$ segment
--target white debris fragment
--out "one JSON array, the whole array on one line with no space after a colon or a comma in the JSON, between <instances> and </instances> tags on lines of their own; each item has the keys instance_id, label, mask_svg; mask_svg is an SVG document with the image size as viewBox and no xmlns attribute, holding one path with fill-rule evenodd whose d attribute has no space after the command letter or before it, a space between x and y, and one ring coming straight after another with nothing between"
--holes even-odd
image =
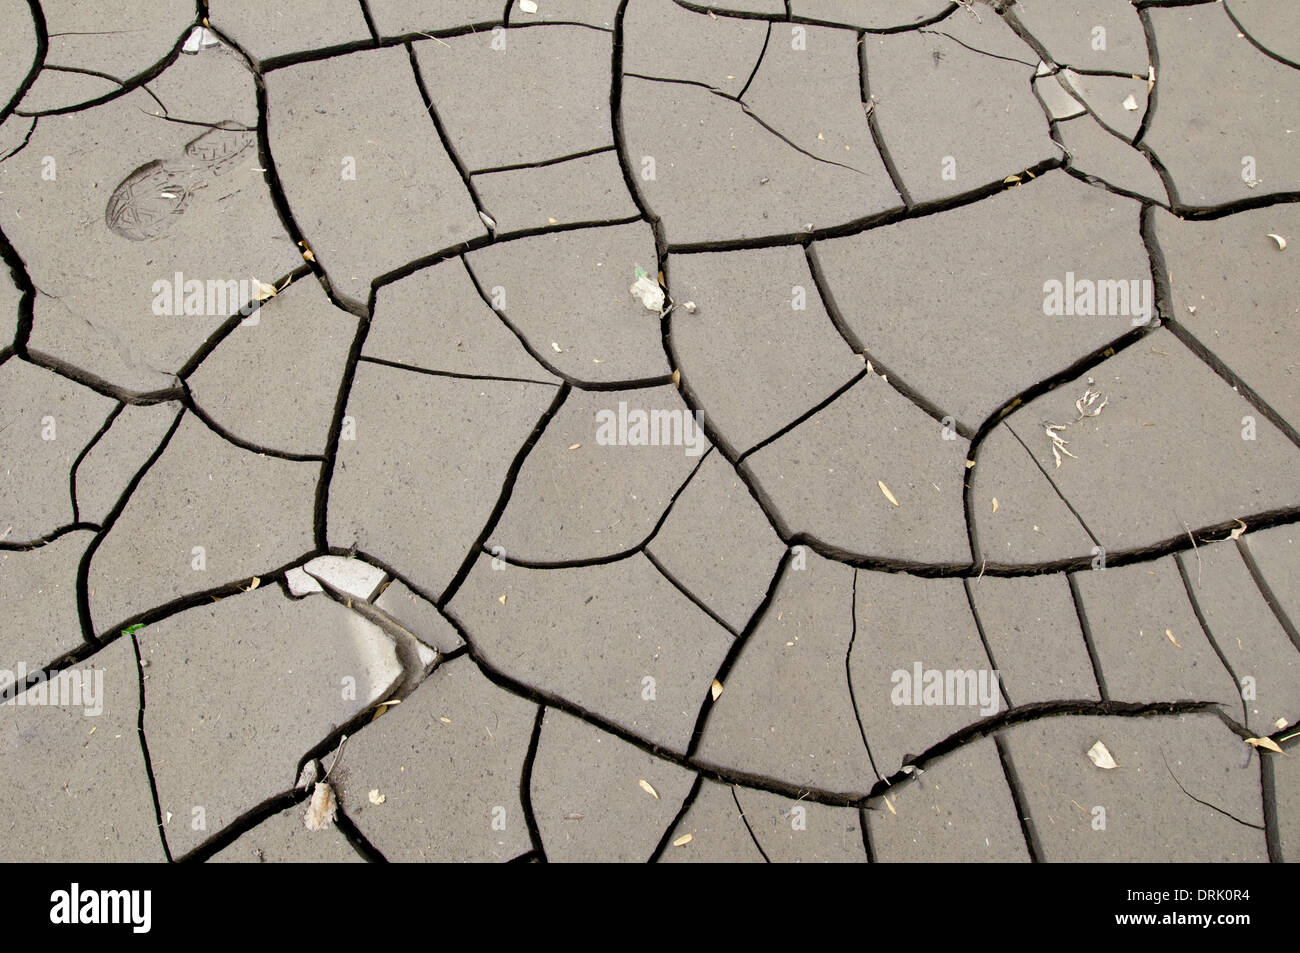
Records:
<instances>
[{"instance_id":1,"label":"white debris fragment","mask_svg":"<svg viewBox=\"0 0 1300 953\"><path fill-rule=\"evenodd\" d=\"M337 807L337 801L332 787L326 782L316 782L308 809L304 816L304 824L307 830L315 832L323 829L335 820Z\"/></svg>"},{"instance_id":2,"label":"white debris fragment","mask_svg":"<svg viewBox=\"0 0 1300 953\"><path fill-rule=\"evenodd\" d=\"M636 271L636 280L629 290L632 295L640 300L647 310L660 314L664 312L665 296L663 289L642 270L638 267Z\"/></svg>"},{"instance_id":3,"label":"white debris fragment","mask_svg":"<svg viewBox=\"0 0 1300 953\"><path fill-rule=\"evenodd\" d=\"M1098 740L1087 752L1087 755L1094 765L1101 769L1110 770L1118 768L1118 764L1114 760L1111 754L1102 741Z\"/></svg>"},{"instance_id":4,"label":"white debris fragment","mask_svg":"<svg viewBox=\"0 0 1300 953\"><path fill-rule=\"evenodd\" d=\"M478 214L480 218L490 231L495 232L497 227L495 220L484 211L480 210Z\"/></svg>"},{"instance_id":5,"label":"white debris fragment","mask_svg":"<svg viewBox=\"0 0 1300 953\"><path fill-rule=\"evenodd\" d=\"M1122 105L1125 110L1132 111L1136 111L1139 107L1136 98L1131 92L1123 101Z\"/></svg>"},{"instance_id":6,"label":"white debris fragment","mask_svg":"<svg viewBox=\"0 0 1300 953\"><path fill-rule=\"evenodd\" d=\"M221 45L218 37L205 27L196 27L190 33L182 47L182 52L188 54L197 54L202 49Z\"/></svg>"},{"instance_id":7,"label":"white debris fragment","mask_svg":"<svg viewBox=\"0 0 1300 953\"><path fill-rule=\"evenodd\" d=\"M1273 233L1269 233L1267 236L1275 241L1279 249L1284 251L1287 246L1287 241L1283 236Z\"/></svg>"},{"instance_id":8,"label":"white debris fragment","mask_svg":"<svg viewBox=\"0 0 1300 953\"><path fill-rule=\"evenodd\" d=\"M304 565L303 569L308 576L325 584L337 591L342 592L362 601L371 601L386 576L383 570L359 559L328 555L314 558ZM293 581L289 582L293 593Z\"/></svg>"},{"instance_id":9,"label":"white debris fragment","mask_svg":"<svg viewBox=\"0 0 1300 953\"><path fill-rule=\"evenodd\" d=\"M523 13L530 14L536 14L538 11L538 6L535 0L519 0L519 8Z\"/></svg>"}]
</instances>

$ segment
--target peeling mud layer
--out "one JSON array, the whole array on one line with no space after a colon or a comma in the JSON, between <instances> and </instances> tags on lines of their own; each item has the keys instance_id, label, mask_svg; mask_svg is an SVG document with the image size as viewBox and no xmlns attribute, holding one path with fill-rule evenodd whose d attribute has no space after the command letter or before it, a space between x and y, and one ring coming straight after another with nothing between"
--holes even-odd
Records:
<instances>
[{"instance_id":1,"label":"peeling mud layer","mask_svg":"<svg viewBox=\"0 0 1300 953\"><path fill-rule=\"evenodd\" d=\"M1294 784L1300 697L1300 21L1282 0L979 0L536 0L115 3L0 0L0 687L0 859L7 861L1300 861L1300 785Z\"/></svg>"}]
</instances>

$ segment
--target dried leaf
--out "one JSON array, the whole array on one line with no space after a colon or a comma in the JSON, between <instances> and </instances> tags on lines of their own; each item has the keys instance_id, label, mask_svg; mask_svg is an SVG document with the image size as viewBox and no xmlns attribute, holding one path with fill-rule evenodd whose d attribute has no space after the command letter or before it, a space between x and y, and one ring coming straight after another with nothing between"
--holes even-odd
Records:
<instances>
[{"instance_id":1,"label":"dried leaf","mask_svg":"<svg viewBox=\"0 0 1300 953\"><path fill-rule=\"evenodd\" d=\"M254 576L251 580L249 586L243 591L250 592L257 589L261 582L260 577Z\"/></svg>"},{"instance_id":2,"label":"dried leaf","mask_svg":"<svg viewBox=\"0 0 1300 953\"><path fill-rule=\"evenodd\" d=\"M975 465L975 460L971 459L966 459L966 468L969 469L973 468L976 464Z\"/></svg>"},{"instance_id":3,"label":"dried leaf","mask_svg":"<svg viewBox=\"0 0 1300 953\"><path fill-rule=\"evenodd\" d=\"M723 684L716 678L712 681L711 690L711 694L712 700L716 702L723 692Z\"/></svg>"},{"instance_id":4,"label":"dried leaf","mask_svg":"<svg viewBox=\"0 0 1300 953\"><path fill-rule=\"evenodd\" d=\"M878 480L878 486L883 494L893 505L897 507L900 505L895 497L887 486L883 482Z\"/></svg>"},{"instance_id":5,"label":"dried leaf","mask_svg":"<svg viewBox=\"0 0 1300 953\"><path fill-rule=\"evenodd\" d=\"M1170 642L1176 647L1181 649L1182 647L1177 641L1171 629L1166 629L1165 633Z\"/></svg>"},{"instance_id":6,"label":"dried leaf","mask_svg":"<svg viewBox=\"0 0 1300 953\"><path fill-rule=\"evenodd\" d=\"M693 839L693 835L688 833L674 840L671 844L675 847L683 846L690 843Z\"/></svg>"},{"instance_id":7,"label":"dried leaf","mask_svg":"<svg viewBox=\"0 0 1300 953\"><path fill-rule=\"evenodd\" d=\"M992 501L992 512L995 513L998 511L999 505L997 498L993 496Z\"/></svg>"},{"instance_id":8,"label":"dried leaf","mask_svg":"<svg viewBox=\"0 0 1300 953\"><path fill-rule=\"evenodd\" d=\"M1111 770L1119 767L1104 744L1099 740L1087 751L1087 755L1094 765L1102 769Z\"/></svg>"},{"instance_id":9,"label":"dried leaf","mask_svg":"<svg viewBox=\"0 0 1300 953\"><path fill-rule=\"evenodd\" d=\"M277 289L272 285L266 284L255 278L252 280L257 290L254 300L263 301L273 297L278 293Z\"/></svg>"},{"instance_id":10,"label":"dried leaf","mask_svg":"<svg viewBox=\"0 0 1300 953\"><path fill-rule=\"evenodd\" d=\"M663 313L665 302L664 290L638 268L636 280L629 289L630 294L639 299L646 309L659 314Z\"/></svg>"},{"instance_id":11,"label":"dried leaf","mask_svg":"<svg viewBox=\"0 0 1300 953\"><path fill-rule=\"evenodd\" d=\"M1274 741L1270 738L1266 737L1250 738L1245 739L1246 743L1251 745L1257 749L1261 748L1281 754L1285 754L1282 748Z\"/></svg>"},{"instance_id":12,"label":"dried leaf","mask_svg":"<svg viewBox=\"0 0 1300 953\"><path fill-rule=\"evenodd\" d=\"M480 210L478 213L480 218L490 231L495 232L497 227L494 219L486 213Z\"/></svg>"},{"instance_id":13,"label":"dried leaf","mask_svg":"<svg viewBox=\"0 0 1300 953\"><path fill-rule=\"evenodd\" d=\"M506 594L502 594L498 599L499 603L504 606L507 602L507 598Z\"/></svg>"},{"instance_id":14,"label":"dried leaf","mask_svg":"<svg viewBox=\"0 0 1300 953\"><path fill-rule=\"evenodd\" d=\"M644 779L639 779L638 783L642 790L656 799L660 799L658 793L650 783Z\"/></svg>"},{"instance_id":15,"label":"dried leaf","mask_svg":"<svg viewBox=\"0 0 1300 953\"><path fill-rule=\"evenodd\" d=\"M308 808L304 816L304 823L307 830L315 832L323 829L335 820L337 805L336 797L332 788L328 782L316 782Z\"/></svg>"},{"instance_id":16,"label":"dried leaf","mask_svg":"<svg viewBox=\"0 0 1300 953\"><path fill-rule=\"evenodd\" d=\"M568 447L568 450L571 451L581 448L582 444L580 443L574 443Z\"/></svg>"},{"instance_id":17,"label":"dried leaf","mask_svg":"<svg viewBox=\"0 0 1300 953\"><path fill-rule=\"evenodd\" d=\"M316 260L314 254L304 240L297 243L302 249L302 257L309 262L315 262Z\"/></svg>"},{"instance_id":18,"label":"dried leaf","mask_svg":"<svg viewBox=\"0 0 1300 953\"><path fill-rule=\"evenodd\" d=\"M372 789L368 794L368 799L371 804L376 805L381 805L385 803L386 799L386 795L381 794L378 789Z\"/></svg>"},{"instance_id":19,"label":"dried leaf","mask_svg":"<svg viewBox=\"0 0 1300 953\"><path fill-rule=\"evenodd\" d=\"M680 382L681 376L679 370L674 370L672 376L672 382L675 387L680 388Z\"/></svg>"},{"instance_id":20,"label":"dried leaf","mask_svg":"<svg viewBox=\"0 0 1300 953\"><path fill-rule=\"evenodd\" d=\"M1150 65L1148 75L1148 89L1149 93L1153 89L1156 82L1156 71L1154 65Z\"/></svg>"},{"instance_id":21,"label":"dried leaf","mask_svg":"<svg viewBox=\"0 0 1300 953\"><path fill-rule=\"evenodd\" d=\"M897 815L897 811L892 804L887 796L882 795L882 797L886 806L892 815Z\"/></svg>"},{"instance_id":22,"label":"dried leaf","mask_svg":"<svg viewBox=\"0 0 1300 953\"><path fill-rule=\"evenodd\" d=\"M1016 175L1009 175L1003 180L1004 184L1017 184L1021 182L1020 176Z\"/></svg>"},{"instance_id":23,"label":"dried leaf","mask_svg":"<svg viewBox=\"0 0 1300 953\"><path fill-rule=\"evenodd\" d=\"M1240 525L1230 532L1229 539L1236 540L1240 538L1243 533L1248 529L1247 525L1239 519L1234 520Z\"/></svg>"},{"instance_id":24,"label":"dried leaf","mask_svg":"<svg viewBox=\"0 0 1300 953\"><path fill-rule=\"evenodd\" d=\"M1287 243L1286 239L1280 235L1274 233L1270 233L1266 236L1272 239L1277 243L1279 250L1285 250Z\"/></svg>"}]
</instances>

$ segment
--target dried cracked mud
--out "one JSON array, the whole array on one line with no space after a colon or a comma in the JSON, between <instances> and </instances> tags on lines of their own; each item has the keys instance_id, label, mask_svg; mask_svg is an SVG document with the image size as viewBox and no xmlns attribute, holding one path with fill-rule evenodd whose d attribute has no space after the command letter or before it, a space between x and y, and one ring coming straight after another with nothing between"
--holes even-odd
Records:
<instances>
[{"instance_id":1,"label":"dried cracked mud","mask_svg":"<svg viewBox=\"0 0 1300 953\"><path fill-rule=\"evenodd\" d=\"M889 0L312 0L284 7L243 0L153 3L0 0L0 685L0 859L98 861L1300 861L1300 800L1292 722L1300 718L1300 270L1300 25L1292 0Z\"/></svg>"}]
</instances>

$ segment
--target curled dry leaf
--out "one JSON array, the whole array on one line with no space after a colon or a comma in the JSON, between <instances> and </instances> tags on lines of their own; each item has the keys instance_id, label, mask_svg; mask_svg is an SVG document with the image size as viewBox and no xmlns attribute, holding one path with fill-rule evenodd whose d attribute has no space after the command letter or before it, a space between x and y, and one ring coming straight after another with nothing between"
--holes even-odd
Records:
<instances>
[{"instance_id":1,"label":"curled dry leaf","mask_svg":"<svg viewBox=\"0 0 1300 953\"><path fill-rule=\"evenodd\" d=\"M1257 749L1262 748L1280 754L1286 754L1283 750L1273 739L1266 737L1260 737L1258 738L1249 738L1245 739L1246 743Z\"/></svg>"},{"instance_id":2,"label":"curled dry leaf","mask_svg":"<svg viewBox=\"0 0 1300 953\"><path fill-rule=\"evenodd\" d=\"M711 699L716 702L723 692L723 684L716 678L712 680L711 689Z\"/></svg>"},{"instance_id":3,"label":"curled dry leaf","mask_svg":"<svg viewBox=\"0 0 1300 953\"><path fill-rule=\"evenodd\" d=\"M1116 769L1118 766L1104 743L1099 740L1087 751L1087 755L1093 764L1099 768L1109 770Z\"/></svg>"},{"instance_id":4,"label":"curled dry leaf","mask_svg":"<svg viewBox=\"0 0 1300 953\"><path fill-rule=\"evenodd\" d=\"M316 782L308 808L304 816L304 823L307 830L315 832L323 829L335 820L337 805L337 801L332 787L326 782Z\"/></svg>"},{"instance_id":5,"label":"curled dry leaf","mask_svg":"<svg viewBox=\"0 0 1300 953\"><path fill-rule=\"evenodd\" d=\"M653 786L649 782L644 779L639 779L638 783L642 790L656 799L659 799L659 795Z\"/></svg>"},{"instance_id":6,"label":"curled dry leaf","mask_svg":"<svg viewBox=\"0 0 1300 953\"><path fill-rule=\"evenodd\" d=\"M1248 529L1247 525L1239 519L1234 520L1239 524L1239 526L1230 531L1229 539L1236 540L1240 538L1243 533Z\"/></svg>"},{"instance_id":7,"label":"curled dry leaf","mask_svg":"<svg viewBox=\"0 0 1300 953\"><path fill-rule=\"evenodd\" d=\"M1178 648L1183 648L1177 641L1171 629L1166 629L1165 632L1166 636L1173 645Z\"/></svg>"},{"instance_id":8,"label":"curled dry leaf","mask_svg":"<svg viewBox=\"0 0 1300 953\"><path fill-rule=\"evenodd\" d=\"M314 254L305 241L300 241L298 244L302 250L301 254L304 259L309 262L315 262L315 258Z\"/></svg>"},{"instance_id":9,"label":"curled dry leaf","mask_svg":"<svg viewBox=\"0 0 1300 953\"><path fill-rule=\"evenodd\" d=\"M1280 251L1281 250L1285 250L1287 243L1286 239L1281 235L1273 233L1269 233L1267 236L1275 241Z\"/></svg>"},{"instance_id":10,"label":"curled dry leaf","mask_svg":"<svg viewBox=\"0 0 1300 953\"><path fill-rule=\"evenodd\" d=\"M630 294L639 299L646 309L661 315L665 305L665 295L663 289L638 267L636 280L629 289Z\"/></svg>"}]
</instances>

